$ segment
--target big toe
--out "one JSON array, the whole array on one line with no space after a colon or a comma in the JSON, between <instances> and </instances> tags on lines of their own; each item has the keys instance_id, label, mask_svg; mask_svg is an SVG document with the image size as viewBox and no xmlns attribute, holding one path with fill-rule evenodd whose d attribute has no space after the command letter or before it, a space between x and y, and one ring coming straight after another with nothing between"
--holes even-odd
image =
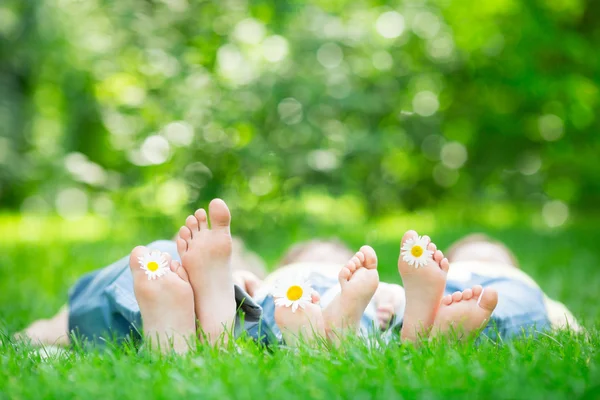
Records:
<instances>
[{"instance_id":1,"label":"big toe","mask_svg":"<svg viewBox=\"0 0 600 400\"><path fill-rule=\"evenodd\" d=\"M135 278L136 274L144 274L143 270L140 267L143 256L149 252L148 248L144 246L136 246L132 251L130 255L129 264L131 270Z\"/></svg>"},{"instance_id":2,"label":"big toe","mask_svg":"<svg viewBox=\"0 0 600 400\"><path fill-rule=\"evenodd\" d=\"M491 312L496 308L498 301L498 293L495 289L487 288L482 291L478 300L478 304L481 308Z\"/></svg>"},{"instance_id":3,"label":"big toe","mask_svg":"<svg viewBox=\"0 0 600 400\"><path fill-rule=\"evenodd\" d=\"M413 230L408 230L403 236L401 242L401 246L406 241L409 239L418 237L418 233L417 232Z\"/></svg>"},{"instance_id":4,"label":"big toe","mask_svg":"<svg viewBox=\"0 0 600 400\"><path fill-rule=\"evenodd\" d=\"M212 229L229 228L231 219L231 215L229 210L226 204L223 200L219 199L213 199L209 205L209 211L211 226Z\"/></svg>"},{"instance_id":5,"label":"big toe","mask_svg":"<svg viewBox=\"0 0 600 400\"><path fill-rule=\"evenodd\" d=\"M402 255L402 249L406 241L410 239L414 239L418 237L418 233L417 232L413 230L408 230L403 236L401 240L400 247L400 256L398 262L399 267L402 268L406 268L407 264Z\"/></svg>"},{"instance_id":6,"label":"big toe","mask_svg":"<svg viewBox=\"0 0 600 400\"><path fill-rule=\"evenodd\" d=\"M363 266L368 269L376 269L378 264L377 257L376 253L373 248L367 245L361 247L360 252L364 255L364 259Z\"/></svg>"}]
</instances>

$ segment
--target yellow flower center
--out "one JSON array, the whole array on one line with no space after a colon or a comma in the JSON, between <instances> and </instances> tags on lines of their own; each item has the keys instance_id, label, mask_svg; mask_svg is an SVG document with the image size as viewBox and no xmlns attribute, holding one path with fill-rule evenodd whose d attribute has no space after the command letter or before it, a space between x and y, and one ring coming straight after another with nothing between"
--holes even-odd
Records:
<instances>
[{"instance_id":1,"label":"yellow flower center","mask_svg":"<svg viewBox=\"0 0 600 400\"><path fill-rule=\"evenodd\" d=\"M411 255L418 258L418 257L422 256L422 255L424 251L422 247L417 245L416 245L411 248Z\"/></svg>"},{"instance_id":2,"label":"yellow flower center","mask_svg":"<svg viewBox=\"0 0 600 400\"><path fill-rule=\"evenodd\" d=\"M296 301L300 299L303 295L303 291L302 287L295 285L289 288L287 292L287 298L292 301Z\"/></svg>"},{"instance_id":3,"label":"yellow flower center","mask_svg":"<svg viewBox=\"0 0 600 400\"><path fill-rule=\"evenodd\" d=\"M147 264L147 269L150 271L154 272L158 270L159 268L159 267L158 263L152 261Z\"/></svg>"}]
</instances>

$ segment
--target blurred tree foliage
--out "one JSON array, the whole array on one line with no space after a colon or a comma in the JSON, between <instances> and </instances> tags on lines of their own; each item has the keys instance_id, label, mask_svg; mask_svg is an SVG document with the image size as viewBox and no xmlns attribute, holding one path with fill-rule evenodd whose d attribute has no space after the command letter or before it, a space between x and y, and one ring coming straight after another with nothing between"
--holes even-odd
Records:
<instances>
[{"instance_id":1,"label":"blurred tree foliage","mask_svg":"<svg viewBox=\"0 0 600 400\"><path fill-rule=\"evenodd\" d=\"M95 211L108 214L114 201L170 214L192 202L218 195L226 197L234 207L250 208L261 202L278 201L310 191L335 197L349 195L372 213L431 206L441 202L466 203L474 199L544 203L552 199L580 209L595 207L600 199L599 81L600 3L592 0L385 1L343 0L279 1L113 0L2 0L0 7L0 202L8 208L56 210L60 213Z\"/></svg>"}]
</instances>

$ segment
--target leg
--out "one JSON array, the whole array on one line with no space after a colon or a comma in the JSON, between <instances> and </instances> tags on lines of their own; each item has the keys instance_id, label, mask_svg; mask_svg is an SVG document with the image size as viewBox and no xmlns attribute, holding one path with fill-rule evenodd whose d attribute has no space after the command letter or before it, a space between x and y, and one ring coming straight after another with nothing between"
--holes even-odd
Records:
<instances>
[{"instance_id":1,"label":"leg","mask_svg":"<svg viewBox=\"0 0 600 400\"><path fill-rule=\"evenodd\" d=\"M234 293L234 286L231 269L232 239L230 232L230 226L231 216L226 204L221 199L214 199L209 206L211 226L209 230L207 214L204 209L197 210L195 214L186 218L186 225L180 229L177 245L183 266L188 274L194 294L195 310L197 318L209 343L214 344L221 338L228 339L222 335L227 332L232 332L236 315L236 305Z\"/></svg>"},{"instance_id":2,"label":"leg","mask_svg":"<svg viewBox=\"0 0 600 400\"><path fill-rule=\"evenodd\" d=\"M325 321L328 340L338 341L341 334L348 333L356 333L359 329L361 317L376 291L379 283L379 277L377 269L377 257L374 250L369 246L363 246L347 263L341 270L339 274L339 282L342 290L332 301L323 312Z\"/></svg>"},{"instance_id":3,"label":"leg","mask_svg":"<svg viewBox=\"0 0 600 400\"><path fill-rule=\"evenodd\" d=\"M178 262L172 261L170 256L166 253L161 253L171 270L165 275L154 280L149 279L144 270L140 267L139 258L150 251L147 247L139 246L132 251L130 258L130 266L134 282L134 293L140 308L143 324L145 338L151 348L164 352L168 352L172 349L178 353L185 353L194 345L196 332L195 321L193 292L185 271Z\"/></svg>"},{"instance_id":4,"label":"leg","mask_svg":"<svg viewBox=\"0 0 600 400\"><path fill-rule=\"evenodd\" d=\"M417 267L408 264L405 249L401 253L398 266L406 294L406 306L401 336L402 340L416 341L420 335L427 335L433 323L443 295L449 264L442 252L438 250L435 244L431 242L429 236L425 236L421 239L423 244L432 255L423 267ZM403 247L411 239L416 240L418 236L415 231L407 231L402 240ZM419 248L419 255L425 252L425 248Z\"/></svg>"},{"instance_id":5,"label":"leg","mask_svg":"<svg viewBox=\"0 0 600 400\"><path fill-rule=\"evenodd\" d=\"M56 315L49 319L38 320L34 322L21 332L15 334L15 339L24 340L29 340L34 344L44 345L69 346L68 317L69 311L67 306L65 304Z\"/></svg>"},{"instance_id":6,"label":"leg","mask_svg":"<svg viewBox=\"0 0 600 400\"><path fill-rule=\"evenodd\" d=\"M486 326L489 321L492 314L498 303L498 294L496 290L491 288L482 289L482 286L476 285L471 289L467 289L462 292L456 292L443 298L433 325L431 337L435 337L452 333L457 334L459 339L465 336L475 335Z\"/></svg>"}]
</instances>

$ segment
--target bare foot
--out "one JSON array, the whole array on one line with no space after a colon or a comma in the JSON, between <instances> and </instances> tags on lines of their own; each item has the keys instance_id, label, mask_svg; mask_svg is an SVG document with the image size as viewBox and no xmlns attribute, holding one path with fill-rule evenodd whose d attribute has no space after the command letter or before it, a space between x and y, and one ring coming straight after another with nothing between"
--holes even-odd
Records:
<instances>
[{"instance_id":1,"label":"bare foot","mask_svg":"<svg viewBox=\"0 0 600 400\"><path fill-rule=\"evenodd\" d=\"M320 338L325 338L325 329L323 313L319 304L320 296L314 291L311 296L311 303L297 308L294 312L292 307L278 306L275 309L275 322L280 329L287 345L296 346L302 341L312 342Z\"/></svg>"},{"instance_id":2,"label":"bare foot","mask_svg":"<svg viewBox=\"0 0 600 400\"><path fill-rule=\"evenodd\" d=\"M498 294L496 290L492 289L483 289L482 286L476 285L471 289L467 289L462 292L456 292L443 298L432 329L431 337L442 335L454 332L459 335L459 338L477 333L487 325L491 315L498 303Z\"/></svg>"},{"instance_id":3,"label":"bare foot","mask_svg":"<svg viewBox=\"0 0 600 400\"><path fill-rule=\"evenodd\" d=\"M381 330L385 330L389 328L395 316L404 314L405 304L405 290L399 285L380 282L376 292L373 297L373 301L376 307L376 321L377 325Z\"/></svg>"},{"instance_id":4,"label":"bare foot","mask_svg":"<svg viewBox=\"0 0 600 400\"><path fill-rule=\"evenodd\" d=\"M196 327L195 322L193 292L185 271L178 262L172 261L170 255L164 252L160 255L166 262L170 270L160 277L149 280L145 270L141 268L139 258L150 252L148 248L140 246L131 251L130 264L134 282L134 292L141 312L145 337L151 348L166 352L173 350L179 353L185 353L192 347L195 342Z\"/></svg>"},{"instance_id":5,"label":"bare foot","mask_svg":"<svg viewBox=\"0 0 600 400\"><path fill-rule=\"evenodd\" d=\"M190 282L193 289L196 315L203 330L203 334L212 345L220 339L227 340L227 335L222 334L232 332L236 314L236 306L230 261L232 252L232 240L230 232L231 215L227 206L223 200L216 199L210 202L209 209L211 226L209 230L207 215L205 209L200 209L186 219L186 225L180 229L177 241L177 246L183 265L189 276Z\"/></svg>"},{"instance_id":6,"label":"bare foot","mask_svg":"<svg viewBox=\"0 0 600 400\"><path fill-rule=\"evenodd\" d=\"M30 340L32 344L46 346L52 345L57 346L68 346L70 343L68 327L69 310L67 306L64 306L56 315L49 319L38 320L29 325L25 330L14 335L14 338L18 340Z\"/></svg>"},{"instance_id":7,"label":"bare foot","mask_svg":"<svg viewBox=\"0 0 600 400\"><path fill-rule=\"evenodd\" d=\"M341 270L338 277L341 288L341 292L336 296L323 312L325 320L328 339L332 341L339 341L339 336L348 333L356 333L360 326L360 321L365 310L376 291L379 284L379 277L377 269L377 257L375 251L369 246L363 246L348 262Z\"/></svg>"},{"instance_id":8,"label":"bare foot","mask_svg":"<svg viewBox=\"0 0 600 400\"><path fill-rule=\"evenodd\" d=\"M435 244L431 242L429 236L423 236L422 239L427 249L420 249L421 254L426 250L430 251L432 255L423 266L411 265L405 259L404 251L401 252L398 264L399 272L401 276L406 295L406 305L401 335L402 340L414 341L421 335L427 335L433 323L443 295L449 264L442 252L438 250ZM417 239L418 233L412 230L405 233L402 239L402 246L410 239Z\"/></svg>"}]
</instances>

